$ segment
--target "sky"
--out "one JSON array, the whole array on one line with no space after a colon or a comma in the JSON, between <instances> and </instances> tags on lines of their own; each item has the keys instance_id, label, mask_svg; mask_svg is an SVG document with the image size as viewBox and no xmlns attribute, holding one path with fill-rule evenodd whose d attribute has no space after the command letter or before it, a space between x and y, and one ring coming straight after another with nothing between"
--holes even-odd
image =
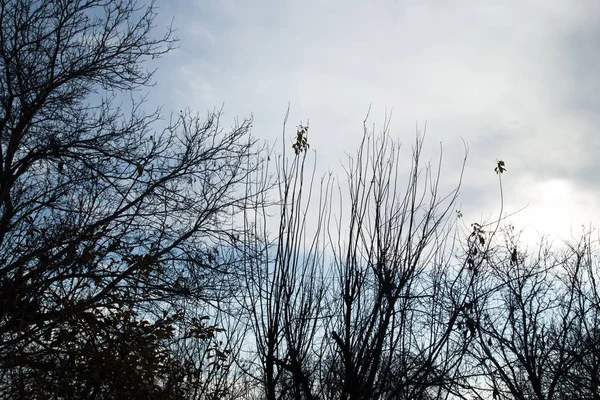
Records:
<instances>
[{"instance_id":1,"label":"sky","mask_svg":"<svg viewBox=\"0 0 600 400\"><path fill-rule=\"evenodd\" d=\"M426 158L435 160L442 142L445 180L450 185L455 182L464 154L464 143L468 145L468 156L459 204L465 223L495 219L500 211L500 197L495 167L497 160L504 160L507 171L502 175L505 214L515 213L506 220L533 242L542 235L565 240L579 236L583 227L600 226L600 68L600 1L508 0L496 1L296 0L279 1L243 0L162 0L158 4L157 30L172 22L180 47L157 62L156 85L151 91L167 113L189 108L203 112L223 107L225 124L233 125L235 118L253 117L253 136L272 143L282 138L282 126L288 104L290 108L286 146L291 144L296 124L310 123L309 142L318 159L318 173L344 174L340 166L357 147L362 136L363 122L370 108L369 126L380 132L386 117L391 115L390 134L404 144L407 158L417 130L426 129Z\"/></svg>"}]
</instances>

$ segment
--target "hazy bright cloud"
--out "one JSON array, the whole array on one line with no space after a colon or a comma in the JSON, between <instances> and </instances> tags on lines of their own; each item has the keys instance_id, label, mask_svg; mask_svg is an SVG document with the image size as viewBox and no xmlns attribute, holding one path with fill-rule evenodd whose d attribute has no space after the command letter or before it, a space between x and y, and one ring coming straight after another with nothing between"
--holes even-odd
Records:
<instances>
[{"instance_id":1,"label":"hazy bright cloud","mask_svg":"<svg viewBox=\"0 0 600 400\"><path fill-rule=\"evenodd\" d=\"M447 168L456 168L462 160L463 140L469 145L469 156L461 202L465 219L474 222L499 212L498 183L493 170L496 159L505 160L508 172L503 176L506 213L528 206L510 219L517 228L567 237L584 224L600 224L600 162L597 156L600 145L600 3L595 1L370 1L203 1L173 0L160 5L160 24L167 24L171 18L181 40L179 50L160 61L157 92L168 111L189 107L202 111L225 105L226 118L254 116L256 137L272 140L280 137L285 109L291 104L290 126L310 120L310 141L319 158L319 166L337 171L346 151L353 152L362 134L362 122L371 104L370 122L381 128L386 114L393 110L391 132L410 147L417 125L422 128L427 120L427 143L433 152L442 141Z\"/></svg>"}]
</instances>

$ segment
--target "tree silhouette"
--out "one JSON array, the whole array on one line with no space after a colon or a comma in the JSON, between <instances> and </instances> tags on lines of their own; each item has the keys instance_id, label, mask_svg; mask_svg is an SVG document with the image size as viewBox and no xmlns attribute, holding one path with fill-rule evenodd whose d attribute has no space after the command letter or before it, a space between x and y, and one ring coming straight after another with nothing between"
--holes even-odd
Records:
<instances>
[{"instance_id":1,"label":"tree silhouette","mask_svg":"<svg viewBox=\"0 0 600 400\"><path fill-rule=\"evenodd\" d=\"M205 120L186 110L157 131L158 112L145 113L143 103L118 104L119 100L152 83L152 72L143 67L145 61L165 54L176 44L170 30L158 38L153 33L154 8L132 0L14 1L0 2L0 390L4 398L90 397L95 398L177 398L192 374L202 370L196 359L191 370L185 359L173 356L175 336L206 342L213 339L214 328L197 323L192 336L176 328L177 324L194 325L195 302L217 296L210 289L212 281L229 267L224 257L218 254L219 247L228 245L236 234L231 218L247 200L243 187L257 163L247 119L224 133L217 113L210 113ZM221 285L218 294L225 295L225 286ZM192 307L183 314L183 304ZM194 285L188 283L191 276L196 278ZM217 346L203 346L214 352Z\"/></svg>"}]
</instances>

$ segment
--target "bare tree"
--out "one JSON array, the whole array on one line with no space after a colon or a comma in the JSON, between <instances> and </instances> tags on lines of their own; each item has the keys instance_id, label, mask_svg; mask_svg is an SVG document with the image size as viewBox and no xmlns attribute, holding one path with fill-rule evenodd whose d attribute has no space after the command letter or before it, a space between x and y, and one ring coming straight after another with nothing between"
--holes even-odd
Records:
<instances>
[{"instance_id":1,"label":"bare tree","mask_svg":"<svg viewBox=\"0 0 600 400\"><path fill-rule=\"evenodd\" d=\"M582 398L596 400L600 399L600 294L597 283L600 279L600 263L598 257L598 239L593 239L594 230L583 234L579 241L569 246L567 256L563 258L566 272L564 279L576 302L573 306L575 318L568 336L564 338L564 347L563 351L572 362L564 373L567 377L561 383L559 389L564 398Z\"/></svg>"},{"instance_id":2,"label":"bare tree","mask_svg":"<svg viewBox=\"0 0 600 400\"><path fill-rule=\"evenodd\" d=\"M460 362L461 346L455 347L452 340L458 307L444 291L456 266L451 267L450 253L446 253L453 240L452 230L454 205L460 184L446 195L440 195L441 156L436 170L429 164L422 164L422 140L417 136L412 155L412 163L403 186L400 168L400 144L389 138L386 128L381 136L371 136L365 131L363 143L347 169L349 197L347 225L338 224L332 236L337 299L331 336L335 344L335 357L342 366L343 384L337 396L350 399L383 398L427 398L444 396L454 378L453 371Z\"/></svg>"},{"instance_id":3,"label":"bare tree","mask_svg":"<svg viewBox=\"0 0 600 400\"><path fill-rule=\"evenodd\" d=\"M441 163L436 170L429 164L421 165L423 141L418 137L413 150L412 164L403 187L398 143L389 138L387 127L381 135L373 135L365 128L365 135L356 156L350 158L347 170L348 193L339 192L339 213L332 210L332 182L328 179L323 180L317 209L311 212L312 180L305 179L306 129L302 127L298 130L294 144L295 156L291 162L279 158L281 208L276 240L270 243L268 237L268 218L255 225L247 250L258 255L247 267L245 295L257 354L253 369L266 397L272 399L385 399L446 398L455 388L465 345L455 328L466 297L466 288L461 288L462 297L451 287L460 277L467 274L467 263L457 264L452 260L454 203L458 193L458 186L445 195L439 194ZM311 215L319 223L310 233L306 223L306 215ZM256 222L256 215L267 215L266 210L260 210L249 220Z\"/></svg>"},{"instance_id":4,"label":"bare tree","mask_svg":"<svg viewBox=\"0 0 600 400\"><path fill-rule=\"evenodd\" d=\"M173 326L181 321L193 322L192 316L182 314L182 304L226 296L226 288L215 274L228 272L229 264L219 251L238 236L231 217L245 205L244 185L257 164L254 142L249 136L250 120L223 131L218 113L210 113L205 120L187 111L170 120L165 128L155 130L159 112L144 113L143 103L132 101L131 105L118 105L119 100L152 83L152 72L142 66L146 60L164 55L176 44L169 29L164 36L153 36L154 8L130 0L0 1L0 390L4 397L46 398L53 393L68 397L106 398L162 396L175 398L182 378L175 376L185 368L162 370L170 362L185 365L167 351L178 332ZM206 341L215 327L197 323L192 337Z\"/></svg>"},{"instance_id":5,"label":"bare tree","mask_svg":"<svg viewBox=\"0 0 600 400\"><path fill-rule=\"evenodd\" d=\"M250 346L255 348L256 356L250 358L249 371L261 385L264 396L269 399L292 398L313 398L313 384L314 354L319 344L318 337L323 334L322 319L326 309L325 298L327 291L324 278L323 229L329 202L329 181L323 180L316 214L309 215L307 211L311 201L314 175L305 177L308 126L299 126L293 148L295 155L290 162L284 154L275 160L279 200L274 206L279 209L275 240L270 239L269 225L274 221L269 217L272 201L265 197L259 198L247 215L247 234L244 240L244 297L243 305L254 340ZM309 235L307 230L307 217L317 222L316 230Z\"/></svg>"},{"instance_id":6,"label":"bare tree","mask_svg":"<svg viewBox=\"0 0 600 400\"><path fill-rule=\"evenodd\" d=\"M471 393L477 398L512 399L592 399L598 397L597 375L594 371L598 352L597 329L597 308L593 299L595 288L593 281L594 270L589 239L586 235L579 244L569 246L563 250L553 248L547 243L543 243L534 255L518 249L523 245L511 233L511 227L506 236L506 246L497 246L494 252L489 252L473 302L472 332L476 340L469 348L469 357L474 368Z\"/></svg>"}]
</instances>

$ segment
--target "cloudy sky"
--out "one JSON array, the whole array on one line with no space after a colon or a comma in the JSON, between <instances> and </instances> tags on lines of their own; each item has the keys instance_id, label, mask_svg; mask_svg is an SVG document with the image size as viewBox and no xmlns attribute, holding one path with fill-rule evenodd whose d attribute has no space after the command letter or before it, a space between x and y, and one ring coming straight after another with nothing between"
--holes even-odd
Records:
<instances>
[{"instance_id":1,"label":"cloudy sky","mask_svg":"<svg viewBox=\"0 0 600 400\"><path fill-rule=\"evenodd\" d=\"M468 144L469 154L460 204L467 223L493 218L499 211L498 181L493 170L496 160L505 160L507 171L503 177L507 213L527 207L510 219L517 230L524 229L529 236L544 234L568 238L581 232L582 225L600 225L600 1L517 0L469 1L333 0L271 1L247 0L172 0L159 2L159 28L172 20L180 40L179 49L160 60L154 91L168 112L188 107L204 112L224 105L226 123L233 124L234 117L254 116L254 135L271 142L280 137L286 107L291 104L290 127L310 120L309 142L317 154L320 168L337 171L347 152L354 152L362 133L362 122L371 106L370 122L380 129L386 115L392 112L391 134L405 143L408 157L417 126L422 129L427 121L426 145L433 150L443 143L445 164L450 171L462 162L463 140Z\"/></svg>"}]
</instances>

